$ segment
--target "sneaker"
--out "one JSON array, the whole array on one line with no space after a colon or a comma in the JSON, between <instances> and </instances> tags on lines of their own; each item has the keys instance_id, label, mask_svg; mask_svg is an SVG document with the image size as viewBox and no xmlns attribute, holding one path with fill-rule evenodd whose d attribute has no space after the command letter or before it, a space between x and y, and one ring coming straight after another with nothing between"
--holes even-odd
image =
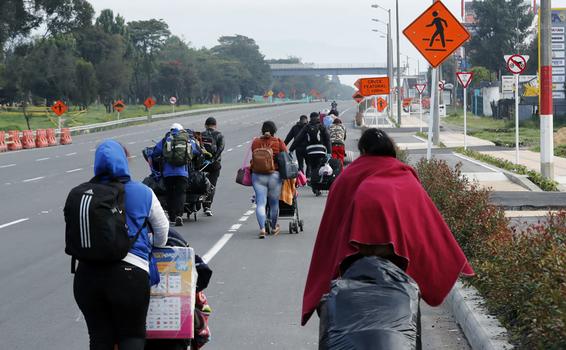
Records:
<instances>
[{"instance_id":1,"label":"sneaker","mask_svg":"<svg viewBox=\"0 0 566 350\"><path fill-rule=\"evenodd\" d=\"M183 226L183 221L182 217L178 216L175 219L175 226L178 227Z\"/></svg>"},{"instance_id":2,"label":"sneaker","mask_svg":"<svg viewBox=\"0 0 566 350\"><path fill-rule=\"evenodd\" d=\"M212 217L213 215L213 213L211 209L209 208L205 208L204 210L204 214L209 217Z\"/></svg>"},{"instance_id":3,"label":"sneaker","mask_svg":"<svg viewBox=\"0 0 566 350\"><path fill-rule=\"evenodd\" d=\"M266 235L266 234L265 230L261 230L259 234L259 239L265 239Z\"/></svg>"},{"instance_id":4,"label":"sneaker","mask_svg":"<svg viewBox=\"0 0 566 350\"><path fill-rule=\"evenodd\" d=\"M279 224L277 224L275 228L272 230L272 234L275 236L279 235L279 234L281 230L281 229Z\"/></svg>"}]
</instances>

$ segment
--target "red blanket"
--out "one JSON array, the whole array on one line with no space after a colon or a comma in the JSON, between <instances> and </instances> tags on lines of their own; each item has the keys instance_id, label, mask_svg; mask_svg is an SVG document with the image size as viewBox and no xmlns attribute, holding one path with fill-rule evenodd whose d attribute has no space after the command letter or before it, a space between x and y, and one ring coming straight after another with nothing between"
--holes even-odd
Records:
<instances>
[{"instance_id":1,"label":"red blanket","mask_svg":"<svg viewBox=\"0 0 566 350\"><path fill-rule=\"evenodd\" d=\"M407 273L418 283L423 299L430 305L435 306L440 305L450 291L460 274L473 275L473 271L466 258L438 210L422 186L414 170L409 166L391 157L363 156L353 162L336 180L331 188L313 252L310 268L306 283L303 300L302 325L306 324L312 314L316 309L323 295L329 291L331 281L339 276L339 265L346 258L358 252L351 242L369 245L392 244L396 255L405 259L407 264Z\"/></svg>"}]
</instances>

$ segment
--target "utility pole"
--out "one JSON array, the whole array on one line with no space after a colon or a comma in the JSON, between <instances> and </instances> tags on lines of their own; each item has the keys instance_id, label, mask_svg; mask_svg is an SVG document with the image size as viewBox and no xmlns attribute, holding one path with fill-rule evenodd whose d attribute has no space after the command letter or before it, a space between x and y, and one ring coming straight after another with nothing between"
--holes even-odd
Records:
<instances>
[{"instance_id":1,"label":"utility pole","mask_svg":"<svg viewBox=\"0 0 566 350\"><path fill-rule=\"evenodd\" d=\"M397 100L397 123L400 128L402 123L401 113L402 109L401 100L401 92L402 94L401 85L401 73L400 50L400 40L399 17L399 2L400 1L396 0L396 22L397 30L396 34L397 46Z\"/></svg>"},{"instance_id":2,"label":"utility pole","mask_svg":"<svg viewBox=\"0 0 566 350\"><path fill-rule=\"evenodd\" d=\"M394 84L393 81L393 65L394 67L393 60L393 45L391 25L391 9L388 9L388 48L388 74L390 83L389 100L389 108L388 106L389 117L392 118L393 116L393 92L392 92Z\"/></svg>"},{"instance_id":3,"label":"utility pole","mask_svg":"<svg viewBox=\"0 0 566 350\"><path fill-rule=\"evenodd\" d=\"M434 145L439 145L440 141L440 120L439 105L442 100L443 91L440 91L438 84L442 78L442 65L439 65L437 68L432 70L433 78L432 76L432 81L435 85L431 84L431 89L434 89L436 93L433 100L431 104L432 110L432 141ZM432 0L433 3L439 0ZM431 97L433 96L431 90Z\"/></svg>"},{"instance_id":4,"label":"utility pole","mask_svg":"<svg viewBox=\"0 0 566 350\"><path fill-rule=\"evenodd\" d=\"M541 0L540 7L540 77L541 81L540 102L540 123L541 173L545 178L554 179L554 152L553 125L552 64L551 13L551 0Z\"/></svg>"}]
</instances>

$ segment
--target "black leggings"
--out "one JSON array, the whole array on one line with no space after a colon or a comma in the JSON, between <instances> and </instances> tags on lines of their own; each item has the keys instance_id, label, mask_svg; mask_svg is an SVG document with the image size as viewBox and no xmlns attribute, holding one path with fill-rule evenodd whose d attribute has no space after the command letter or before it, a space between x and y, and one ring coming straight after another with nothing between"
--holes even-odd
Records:
<instances>
[{"instance_id":1,"label":"black leggings","mask_svg":"<svg viewBox=\"0 0 566 350\"><path fill-rule=\"evenodd\" d=\"M188 181L187 177L183 176L173 176L164 178L167 197L167 209L170 221L175 221L175 218L178 216L182 217L184 213L184 208L186 200L186 193L188 185Z\"/></svg>"},{"instance_id":2,"label":"black leggings","mask_svg":"<svg viewBox=\"0 0 566 350\"><path fill-rule=\"evenodd\" d=\"M90 341L90 350L113 350L116 343L120 350L143 350L145 345L145 327L150 295L149 273L128 263L122 262L112 264L100 265L96 264L79 263L74 280L74 295L77 303L86 320Z\"/></svg>"}]
</instances>

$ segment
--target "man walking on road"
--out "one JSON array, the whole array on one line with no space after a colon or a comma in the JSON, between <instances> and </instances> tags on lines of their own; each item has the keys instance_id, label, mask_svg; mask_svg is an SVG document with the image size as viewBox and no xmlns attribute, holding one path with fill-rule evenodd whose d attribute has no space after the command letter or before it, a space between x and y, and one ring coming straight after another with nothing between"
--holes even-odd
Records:
<instances>
[{"instance_id":1,"label":"man walking on road","mask_svg":"<svg viewBox=\"0 0 566 350\"><path fill-rule=\"evenodd\" d=\"M186 130L178 123L174 123L164 138L155 147L153 155L155 158L162 156L163 161L162 172L165 181L166 193L167 210L170 222L175 224L175 226L183 226L183 221L184 207L186 200L186 193L188 185L188 165L194 155L200 155L199 148Z\"/></svg>"},{"instance_id":2,"label":"man walking on road","mask_svg":"<svg viewBox=\"0 0 566 350\"><path fill-rule=\"evenodd\" d=\"M204 169L208 174L208 178L213 186L211 193L207 197L203 204L203 210L206 216L214 216L211 208L214 197L218 179L220 174L221 166L221 156L225 147L224 136L217 129L217 123L215 118L209 117L205 122L205 131L201 133L203 147L211 156L211 163Z\"/></svg>"},{"instance_id":3,"label":"man walking on road","mask_svg":"<svg viewBox=\"0 0 566 350\"><path fill-rule=\"evenodd\" d=\"M294 142L290 148L290 152L296 149L297 145L306 144L307 177L310 178L312 171L316 171L321 164L323 158L330 158L331 150L330 136L328 131L321 123L320 118L320 114L314 111L310 116L310 121L296 137Z\"/></svg>"},{"instance_id":4,"label":"man walking on road","mask_svg":"<svg viewBox=\"0 0 566 350\"><path fill-rule=\"evenodd\" d=\"M297 137L300 133L305 127L308 123L308 119L306 115L301 115L299 121L292 128L288 134L284 141L287 147L292 140L295 147L295 152L299 167L299 170L305 173L305 166L306 150L307 144L305 140L302 144L298 144Z\"/></svg>"}]
</instances>

